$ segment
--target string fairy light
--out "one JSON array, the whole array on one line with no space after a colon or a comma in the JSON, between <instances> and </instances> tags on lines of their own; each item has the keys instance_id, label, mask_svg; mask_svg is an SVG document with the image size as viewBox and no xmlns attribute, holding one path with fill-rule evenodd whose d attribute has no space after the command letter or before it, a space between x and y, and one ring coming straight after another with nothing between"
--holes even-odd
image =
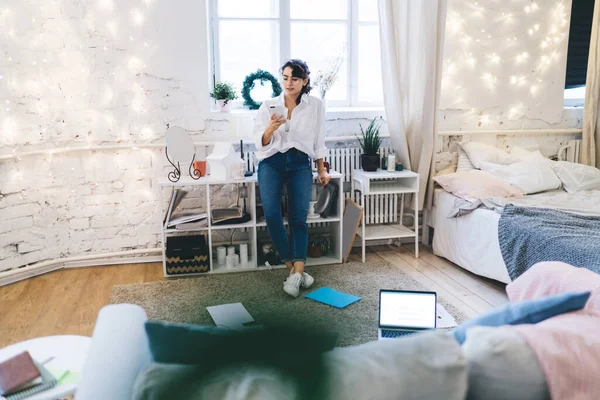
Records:
<instances>
[{"instance_id":1,"label":"string fairy light","mask_svg":"<svg viewBox=\"0 0 600 400\"><path fill-rule=\"evenodd\" d=\"M471 109L471 113L478 116L478 126L489 123L490 118L469 105L469 92L462 89L461 82L468 82L472 76L472 72L478 71L483 88L491 94L490 99L497 99L496 93L512 93L517 99L530 97L537 106L541 103L536 101L547 86L555 80L550 76L556 69L552 68L558 61L562 60L566 50L564 44L568 27L568 18L563 0L542 3L530 0L514 1L506 7L498 7L497 1L485 0L477 0L473 2L461 1L452 3L454 11L448 13L446 46L450 44L448 52L454 55L452 61L443 64L442 81L448 101L453 105L449 108ZM524 115L528 108L521 103L507 107L506 115L510 118L516 118ZM473 90L472 82L468 87Z\"/></svg>"},{"instance_id":2,"label":"string fairy light","mask_svg":"<svg viewBox=\"0 0 600 400\"><path fill-rule=\"evenodd\" d=\"M50 161L54 153L101 150L120 148L132 150L164 148L164 145L153 143L128 144L123 142L136 142L135 137L152 143L157 130L147 125L122 134L114 146L103 144L97 136L97 143L93 139L94 135L73 135L88 146L71 146L49 149L17 152L19 144L31 129L28 123L19 124L18 116L26 112L36 114L47 121L38 131L43 139L47 134L46 127L51 128L52 134L64 134L65 130L73 131L82 124L80 120L71 125L69 116L88 113L87 121L97 127L107 127L109 132L122 132L122 123L111 111L117 107L114 100L128 98L129 116L134 118L148 112L146 101L149 94L144 88L146 59L157 50L157 46L143 36L141 28L155 7L155 0L138 0L128 14L111 16L117 8L115 0L96 0L96 9L88 8L85 17L80 20L80 28L87 31L89 35L71 36L69 32L73 24L73 20L65 21L64 28L58 23L53 23L53 31L46 31L43 26L48 19L60 21L65 1L53 0L31 12L28 21L19 20L19 10L14 11L8 7L0 7L0 22L4 27L0 34L3 52L0 56L0 66L3 60L6 67L0 75L0 100L6 100L0 110L0 146L13 146L8 154L0 152L0 161L6 160L21 161L24 156L46 155ZM130 47L119 62L109 61L115 67L105 73L112 79L105 80L105 89L99 91L88 83L93 74L98 74L96 57L109 57L114 50L123 51L123 47ZM65 46L59 50L53 48L53 41L62 35L69 35ZM68 65L68 75L62 79L55 72L58 66ZM134 91L124 89L123 82L134 82ZM19 75L10 72L10 63L19 69ZM20 98L37 100L33 102L19 101ZM94 36L103 40L98 47ZM90 97L86 92L85 87L90 87ZM93 104L98 104L98 109L93 108ZM57 112L64 115L56 118ZM30 103L33 108L25 109ZM90 133L99 130L91 128Z\"/></svg>"}]
</instances>

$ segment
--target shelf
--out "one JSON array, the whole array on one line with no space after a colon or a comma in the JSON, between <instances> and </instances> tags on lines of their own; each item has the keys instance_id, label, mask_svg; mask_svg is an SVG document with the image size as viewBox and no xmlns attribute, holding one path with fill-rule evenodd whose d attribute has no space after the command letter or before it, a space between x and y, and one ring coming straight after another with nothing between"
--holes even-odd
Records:
<instances>
[{"instance_id":1,"label":"shelf","mask_svg":"<svg viewBox=\"0 0 600 400\"><path fill-rule=\"evenodd\" d=\"M318 217L320 218L308 219L307 220L307 224L323 223L332 222L339 222L341 219L338 217L332 217L326 218ZM264 222L257 222L256 226L259 227L264 227L266 226L266 222L262 221ZM284 219L284 225L288 225L288 223L287 219Z\"/></svg>"},{"instance_id":2,"label":"shelf","mask_svg":"<svg viewBox=\"0 0 600 400\"><path fill-rule=\"evenodd\" d=\"M411 171L406 170L400 171L390 171L379 169L377 171L371 172L366 171L359 169L357 169L352 172L353 176L360 177L365 177L371 180L383 179L414 178L420 176L416 173Z\"/></svg>"},{"instance_id":3,"label":"shelf","mask_svg":"<svg viewBox=\"0 0 600 400\"><path fill-rule=\"evenodd\" d=\"M342 262L339 259L335 257L330 255L326 255L318 258L314 258L308 257L306 262L306 266L320 265L329 264L338 264Z\"/></svg>"},{"instance_id":4,"label":"shelf","mask_svg":"<svg viewBox=\"0 0 600 400\"><path fill-rule=\"evenodd\" d=\"M199 178L198 180L195 180L190 177L186 175L189 171L182 171L182 176L178 182L171 182L166 178L158 179L159 186L191 186L213 184L211 185L227 184L250 183L257 182L257 175L256 173L249 177L245 177L244 179L227 179L223 180L219 179L214 179L209 176Z\"/></svg>"},{"instance_id":5,"label":"shelf","mask_svg":"<svg viewBox=\"0 0 600 400\"><path fill-rule=\"evenodd\" d=\"M170 235L178 233L195 232L199 232L208 231L208 227L201 227L203 228L186 229L184 230L172 228L164 229L164 234L166 235Z\"/></svg>"},{"instance_id":6,"label":"shelf","mask_svg":"<svg viewBox=\"0 0 600 400\"><path fill-rule=\"evenodd\" d=\"M248 263L236 265L235 267L229 268L224 265L215 265L209 273L229 273L238 272L257 271L257 265L255 260L249 260Z\"/></svg>"},{"instance_id":7,"label":"shelf","mask_svg":"<svg viewBox=\"0 0 600 400\"><path fill-rule=\"evenodd\" d=\"M167 178L163 178L158 181L159 186L188 186L205 185L209 184L213 185L226 184L251 183L257 182L257 175L255 172L252 176L241 179L214 179L210 176L202 177L197 180L195 180L188 176L189 172L181 170L182 176L178 182L170 182ZM335 171L331 171L330 176L334 179L338 179L343 177L341 173ZM313 172L313 180L319 175L315 172Z\"/></svg>"},{"instance_id":8,"label":"shelf","mask_svg":"<svg viewBox=\"0 0 600 400\"><path fill-rule=\"evenodd\" d=\"M254 226L254 222L251 220L247 222L240 224L231 224L217 225L213 225L209 228L212 230L218 230L235 229L250 228Z\"/></svg>"},{"instance_id":9,"label":"shelf","mask_svg":"<svg viewBox=\"0 0 600 400\"><path fill-rule=\"evenodd\" d=\"M418 190L414 185L404 184L399 181L385 181L379 182L375 181L371 181L370 186L368 193L364 193L367 195L380 194L391 194L410 193L414 193L418 191Z\"/></svg>"},{"instance_id":10,"label":"shelf","mask_svg":"<svg viewBox=\"0 0 600 400\"><path fill-rule=\"evenodd\" d=\"M166 245L167 238L185 235L205 235L209 246L211 265L211 269L205 273L167 274L165 251L163 251L163 275L168 278L178 278L211 274L245 272L250 272L280 268L285 268L285 265L268 267L258 265L259 248L267 236L265 221L257 222L256 217L258 190L256 174L241 180L220 180L214 179L209 176L194 180L187 175L187 170L182 170L182 176L179 182L170 182L165 175L156 180L155 184L160 187L161 193L166 190L187 186L205 191L208 195L204 196L204 203L197 207L209 211L213 199L209 196L213 191L210 186L243 183L248 187L247 205L251 211L252 220L241 223L234 223L234 221L226 221L221 225L211 225L207 227L196 228L181 226L181 231L174 226L167 228L161 225L161 235L163 250ZM308 258L306 265L339 264L341 261L342 219L344 197L340 195L336 204L337 215L332 215L328 218L322 218L308 219L309 231L324 232L330 234L331 249L329 254L316 259ZM233 244L247 243L250 259L248 263L231 268L216 263L215 248L221 245L227 246L231 244L233 238ZM344 176L338 172L331 171L332 182L337 185L341 192ZM161 209L160 222L164 225L164 205ZM317 174L313 172L313 179L317 179ZM261 227L258 233L256 227ZM289 226L288 220L284 223Z\"/></svg>"},{"instance_id":11,"label":"shelf","mask_svg":"<svg viewBox=\"0 0 600 400\"><path fill-rule=\"evenodd\" d=\"M392 224L388 225L371 225L365 227L365 240L384 239L388 239L410 237L415 237L415 232L411 229L401 225L397 224ZM360 226L356 234L362 237L362 229Z\"/></svg>"},{"instance_id":12,"label":"shelf","mask_svg":"<svg viewBox=\"0 0 600 400\"><path fill-rule=\"evenodd\" d=\"M339 259L331 255L327 255L317 258L307 257L306 266L312 266L330 264L338 264L342 262ZM285 264L280 264L276 265L272 265L270 268L263 265L258 266L257 270L261 270L278 269L285 268Z\"/></svg>"}]
</instances>

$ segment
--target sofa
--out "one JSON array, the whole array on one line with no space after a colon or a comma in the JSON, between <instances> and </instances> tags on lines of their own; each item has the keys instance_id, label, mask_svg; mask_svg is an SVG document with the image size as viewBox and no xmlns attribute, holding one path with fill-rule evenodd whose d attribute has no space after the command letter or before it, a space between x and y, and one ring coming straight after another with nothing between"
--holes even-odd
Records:
<instances>
[{"instance_id":1,"label":"sofa","mask_svg":"<svg viewBox=\"0 0 600 400\"><path fill-rule=\"evenodd\" d=\"M588 291L579 310L564 307L553 315L537 308L525 318L506 320L507 312L495 313L470 321L453 332L427 332L401 339L370 342L357 346L335 348L322 354L331 377L324 396L329 399L504 399L579 399L600 398L600 384L596 381L600 367L595 363L578 365L578 360L600 360L600 341L595 333L600 331L600 276L589 271L559 263L540 263L507 286L509 317L513 318L521 303L545 300L550 296L579 291ZM162 398L261 399L300 398L295 391L296 385L283 374L263 366L241 366L197 379L196 366L177 363L166 363L156 359L156 339L149 338L146 314L141 307L129 303L105 306L98 315L88 356L75 399L83 400L102 399L158 399ZM575 371L557 376L556 363L570 366ZM189 329L175 324L165 324L161 329ZM556 345L568 339L568 351L561 351ZM198 354L192 357L199 364L209 362ZM584 331L578 333L572 326L583 323ZM461 329L464 336L460 341L456 338ZM539 334L548 335L548 340L540 340ZM570 325L566 328L560 319Z\"/></svg>"}]
</instances>

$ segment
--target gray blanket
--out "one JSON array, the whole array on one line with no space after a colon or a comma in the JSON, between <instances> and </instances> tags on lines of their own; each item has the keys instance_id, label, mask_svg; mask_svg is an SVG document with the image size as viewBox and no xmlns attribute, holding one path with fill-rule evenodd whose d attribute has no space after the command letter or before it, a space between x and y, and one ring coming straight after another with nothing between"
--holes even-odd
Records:
<instances>
[{"instance_id":1,"label":"gray blanket","mask_svg":"<svg viewBox=\"0 0 600 400\"><path fill-rule=\"evenodd\" d=\"M537 262L546 261L561 261L575 266L589 269L600 274L600 217L594 216L585 216L544 208L523 207L507 204L499 220L498 235L501 252L510 277L514 280Z\"/></svg>"}]
</instances>

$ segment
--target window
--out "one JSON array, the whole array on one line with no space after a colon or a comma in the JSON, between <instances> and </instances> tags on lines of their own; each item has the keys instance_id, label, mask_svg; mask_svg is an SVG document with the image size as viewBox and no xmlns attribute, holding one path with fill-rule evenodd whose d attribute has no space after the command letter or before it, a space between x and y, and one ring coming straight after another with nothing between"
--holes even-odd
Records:
<instances>
[{"instance_id":1,"label":"window","mask_svg":"<svg viewBox=\"0 0 600 400\"><path fill-rule=\"evenodd\" d=\"M344 57L335 85L327 92L327 106L379 106L383 104L377 1L368 0L211 0L211 14L213 69L214 80L233 82L239 94L245 77L258 69L267 70L279 78L279 69L289 58L300 58L308 63L313 79L318 70L327 70L338 56ZM254 89L253 96L256 100L263 100L271 96L270 84ZM311 93L319 97L319 90L315 87ZM241 105L242 99L233 103Z\"/></svg>"},{"instance_id":2,"label":"window","mask_svg":"<svg viewBox=\"0 0 600 400\"><path fill-rule=\"evenodd\" d=\"M593 15L594 9L594 0L573 0L572 3L566 71L565 90L565 105L570 106L582 106L585 98L585 89L588 61L589 50Z\"/></svg>"}]
</instances>

